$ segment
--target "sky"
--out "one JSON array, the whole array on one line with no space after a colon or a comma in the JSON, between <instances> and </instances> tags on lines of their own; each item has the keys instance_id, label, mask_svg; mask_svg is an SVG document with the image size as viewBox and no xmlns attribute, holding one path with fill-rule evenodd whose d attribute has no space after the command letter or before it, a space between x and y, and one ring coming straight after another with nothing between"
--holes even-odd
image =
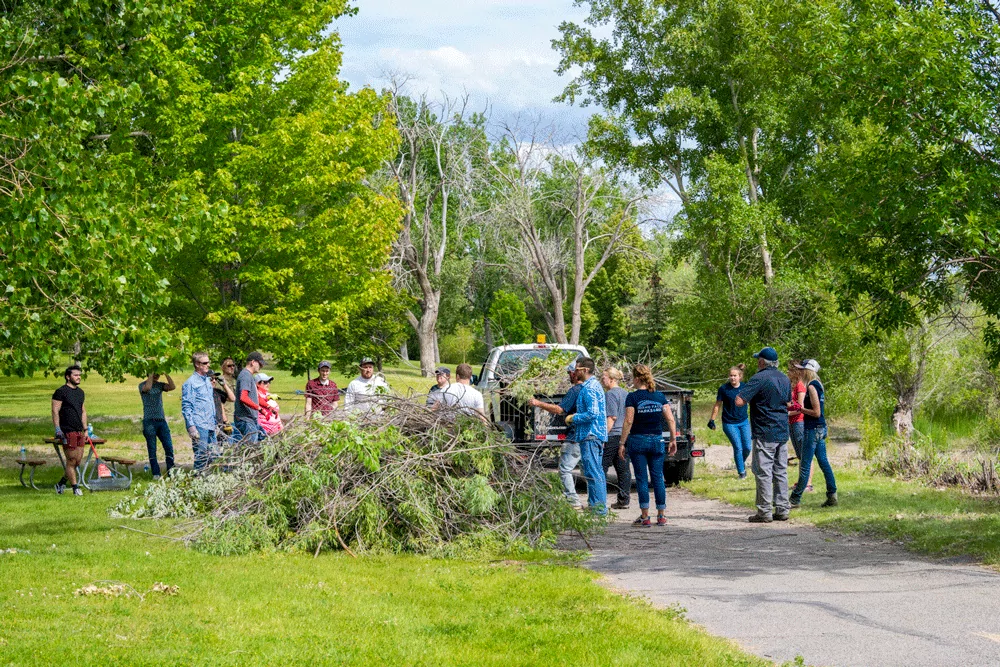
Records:
<instances>
[{"instance_id":1,"label":"sky","mask_svg":"<svg viewBox=\"0 0 1000 667\"><path fill-rule=\"evenodd\" d=\"M342 75L354 89L366 85L383 88L392 72L410 78L409 93L440 98L441 92L453 97L468 93L473 111L489 109L492 120L509 123L519 115L532 118L537 116L569 135L582 137L586 132L586 120L593 110L551 102L570 80L555 73L560 56L551 47L551 40L560 36L558 25L563 21L582 22L586 15L585 8L574 7L570 0L357 0L358 15L338 19L334 26L343 41L344 63Z\"/></svg>"}]
</instances>

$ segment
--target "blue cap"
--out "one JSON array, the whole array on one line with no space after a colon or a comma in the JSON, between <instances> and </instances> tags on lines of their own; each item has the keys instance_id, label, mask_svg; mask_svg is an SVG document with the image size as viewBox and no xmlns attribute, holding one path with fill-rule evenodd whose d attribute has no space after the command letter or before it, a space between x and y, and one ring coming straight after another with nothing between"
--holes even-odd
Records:
<instances>
[{"instance_id":1,"label":"blue cap","mask_svg":"<svg viewBox=\"0 0 1000 667\"><path fill-rule=\"evenodd\" d=\"M760 352L753 354L753 358L761 358L771 362L778 362L778 355L775 349L771 347L764 347Z\"/></svg>"}]
</instances>

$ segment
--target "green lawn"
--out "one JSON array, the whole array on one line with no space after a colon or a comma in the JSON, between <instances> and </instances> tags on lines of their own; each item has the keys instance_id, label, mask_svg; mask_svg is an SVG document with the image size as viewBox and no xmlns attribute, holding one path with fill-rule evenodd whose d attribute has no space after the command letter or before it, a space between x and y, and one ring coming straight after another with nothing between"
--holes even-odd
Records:
<instances>
[{"instance_id":1,"label":"green lawn","mask_svg":"<svg viewBox=\"0 0 1000 667\"><path fill-rule=\"evenodd\" d=\"M124 523L150 531L164 526L108 519L106 510L121 494L88 494L81 498L22 490L9 469L0 471L0 550L19 549L18 553L0 553L0 609L0 665L89 664L381 664L768 665L688 624L675 612L656 610L643 602L619 596L594 583L595 575L583 569L542 560L498 563L448 561L414 557L352 558L345 554L298 555L274 554L225 558L200 554L175 543L117 528ZM125 583L146 594L145 599L76 597L73 591L102 579ZM157 581L180 587L177 596L147 593Z\"/></svg>"},{"instance_id":2,"label":"green lawn","mask_svg":"<svg viewBox=\"0 0 1000 667\"><path fill-rule=\"evenodd\" d=\"M994 567L1000 565L1000 498L975 496L950 488L934 488L918 482L898 480L872 474L857 468L835 469L840 504L834 508L820 508L826 494L822 475L817 471L814 477L815 493L805 494L801 508L792 511L792 519L839 531L859 533L900 541L913 550L937 556L968 555ZM750 508L754 506L753 480L739 481L732 473L700 468L698 476L687 486L692 492ZM792 476L797 475L797 467L791 467Z\"/></svg>"}]
</instances>

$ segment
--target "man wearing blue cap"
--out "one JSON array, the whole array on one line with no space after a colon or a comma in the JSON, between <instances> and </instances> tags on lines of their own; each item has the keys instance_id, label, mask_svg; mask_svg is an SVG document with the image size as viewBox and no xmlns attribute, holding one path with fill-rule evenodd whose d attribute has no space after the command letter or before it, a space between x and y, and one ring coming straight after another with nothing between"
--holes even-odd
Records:
<instances>
[{"instance_id":1,"label":"man wearing blue cap","mask_svg":"<svg viewBox=\"0 0 1000 667\"><path fill-rule=\"evenodd\" d=\"M758 361L758 372L748 381L744 383L735 401L737 408L749 404L753 445L752 466L756 481L756 499L757 513L748 519L753 523L769 523L774 520L783 521L788 519L790 508L787 469L788 454L787 443L789 437L787 405L792 401L791 385L788 377L778 369L778 355L774 348L766 347L753 355Z\"/></svg>"}]
</instances>

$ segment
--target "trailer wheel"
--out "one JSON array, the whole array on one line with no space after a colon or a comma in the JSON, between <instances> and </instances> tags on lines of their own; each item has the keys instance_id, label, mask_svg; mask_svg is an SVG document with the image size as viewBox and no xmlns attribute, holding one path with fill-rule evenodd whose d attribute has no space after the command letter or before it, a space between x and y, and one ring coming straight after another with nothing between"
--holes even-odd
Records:
<instances>
[{"instance_id":1,"label":"trailer wheel","mask_svg":"<svg viewBox=\"0 0 1000 667\"><path fill-rule=\"evenodd\" d=\"M695 459L692 457L679 467L680 473L680 480L686 482L692 481L694 475Z\"/></svg>"}]
</instances>

